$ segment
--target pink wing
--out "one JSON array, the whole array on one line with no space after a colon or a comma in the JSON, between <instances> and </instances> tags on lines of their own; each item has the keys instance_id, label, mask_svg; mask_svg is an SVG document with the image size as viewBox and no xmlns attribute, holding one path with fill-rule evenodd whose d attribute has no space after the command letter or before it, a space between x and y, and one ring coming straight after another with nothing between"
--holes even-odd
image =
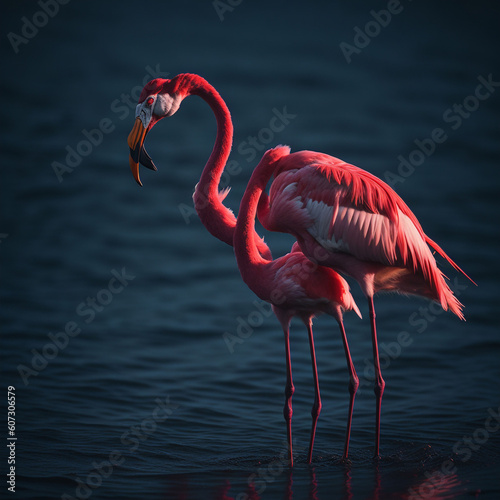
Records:
<instances>
[{"instance_id":1,"label":"pink wing","mask_svg":"<svg viewBox=\"0 0 500 500\"><path fill-rule=\"evenodd\" d=\"M279 161L270 193L270 202L267 209L260 207L259 218L262 214L264 225L271 230L289 232L297 236L306 231L322 246L330 251L348 253L361 260L418 269L428 278L435 273L435 262L428 244L458 270L463 272L444 252L441 248L426 236L415 216L399 196L385 183L370 173L328 155L306 151L286 155Z\"/></svg>"}]
</instances>

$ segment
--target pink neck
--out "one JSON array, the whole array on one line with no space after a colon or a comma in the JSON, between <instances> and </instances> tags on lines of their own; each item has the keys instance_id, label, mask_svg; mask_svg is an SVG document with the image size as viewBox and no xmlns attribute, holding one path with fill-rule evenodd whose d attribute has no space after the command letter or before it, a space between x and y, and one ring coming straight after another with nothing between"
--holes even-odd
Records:
<instances>
[{"instance_id":1,"label":"pink neck","mask_svg":"<svg viewBox=\"0 0 500 500\"><path fill-rule=\"evenodd\" d=\"M203 84L199 84L191 90L191 95L198 95L208 103L216 116L217 124L217 135L214 147L208 161L205 166L194 194L193 198L196 210L203 224L212 235L232 246L234 229L236 220L231 210L224 206L220 197L218 187L223 171L229 157L232 145L233 133L233 128L230 113L225 103L216 90L207 82L203 80Z\"/></svg>"},{"instance_id":2,"label":"pink neck","mask_svg":"<svg viewBox=\"0 0 500 500\"><path fill-rule=\"evenodd\" d=\"M272 174L274 163L269 161L269 152L267 152L255 169L250 179L245 192L241 201L234 237L234 249L239 269L245 283L263 300L270 300L269 292L274 288L270 282L273 278L272 273L267 269L272 261L262 257L257 247L255 227L255 219L259 200Z\"/></svg>"}]
</instances>

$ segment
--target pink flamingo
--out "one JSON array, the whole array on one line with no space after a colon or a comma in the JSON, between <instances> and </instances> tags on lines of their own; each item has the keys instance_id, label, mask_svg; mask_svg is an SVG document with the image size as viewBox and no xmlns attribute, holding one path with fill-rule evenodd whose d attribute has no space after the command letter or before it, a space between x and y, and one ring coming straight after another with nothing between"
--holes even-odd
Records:
<instances>
[{"instance_id":1,"label":"pink flamingo","mask_svg":"<svg viewBox=\"0 0 500 500\"><path fill-rule=\"evenodd\" d=\"M445 282L443 273L439 270L429 246L444 258L458 271L470 279L424 231L415 216L400 197L385 183L373 175L357 167L325 154L308 151L302 151L282 156L277 162L269 196L263 192L258 208L258 218L267 230L291 233L296 237L302 251L312 261L355 278L368 300L375 372L376 417L375 456L379 457L381 401L385 386L380 367L373 296L376 292L391 291L430 298L463 319L462 305Z\"/></svg>"},{"instance_id":2,"label":"pink flamingo","mask_svg":"<svg viewBox=\"0 0 500 500\"><path fill-rule=\"evenodd\" d=\"M292 460L292 438L291 427L293 386L289 338L289 328L292 317L297 316L303 321L308 331L315 390L315 397L312 412L313 419L309 446L308 463L311 461L317 423L321 405L312 326L312 318L316 315L323 313L333 316L339 323L350 377L350 398L344 457L347 458L355 392L359 383L350 354L343 322L343 312L353 310L361 317L360 313L349 290L347 282L332 269L314 264L299 251L294 251L275 260L271 260L262 256L255 242L255 218L259 199L275 168L275 163L280 157L289 153L289 147L278 147L265 153L252 175L241 202L234 237L234 249L239 269L243 280L258 297L272 304L272 309L282 326L285 338L287 376L286 381L284 414L287 427L287 436L291 462Z\"/></svg>"},{"instance_id":3,"label":"pink flamingo","mask_svg":"<svg viewBox=\"0 0 500 500\"><path fill-rule=\"evenodd\" d=\"M236 219L232 211L222 203L229 192L229 187L219 192L218 186L232 147L233 127L229 110L216 89L200 76L193 74L181 74L172 79L155 79L146 84L140 96L134 126L128 138L128 144L130 148L129 163L134 177L139 185L143 186L139 174L139 161L144 167L157 170L144 147L145 136L160 119L171 116L177 111L183 99L191 95L198 95L209 104L215 115L217 123L217 136L212 152L204 168L194 193L193 198L196 210L203 224L212 235L229 245L233 246L233 237ZM259 236L256 243L262 255L271 256L269 248Z\"/></svg>"},{"instance_id":4,"label":"pink flamingo","mask_svg":"<svg viewBox=\"0 0 500 500\"><path fill-rule=\"evenodd\" d=\"M210 105L216 117L217 123L217 135L215 145L195 190L193 197L197 212L202 222L213 236L232 246L236 223L236 219L232 211L224 205L223 201L229 192L229 188L219 192L218 186L231 149L233 133L233 128L228 108L216 90L205 79L193 74L181 74L171 80L157 79L146 84L139 99L134 126L128 138L130 150L129 163L135 179L142 186L139 175L139 163L152 170L158 170L144 148L145 137L154 125L162 118L173 115L178 109L181 101L189 95L198 95ZM330 269L317 266L303 256L297 244L293 245L292 252L287 257L292 256L298 270L302 268L303 280L306 275L321 281L322 286L333 289L327 297L333 297L333 290L344 293L336 306L334 317L339 319L350 378L349 386L350 398L346 436L343 456L347 459L351 427L354 399L359 382L350 355L341 315L340 307L344 305L346 310L354 309L359 314L359 310L353 300L346 282L335 272ZM294 313L287 309L273 309L285 332L286 361L287 369L286 397L284 413L287 424L287 434L290 462L293 466L291 431L292 406L291 400L294 389L292 381L289 342L289 324ZM311 307L305 309L309 312L308 319L301 313L308 329L312 360L315 389L315 399L312 413L313 419L308 459L311 463L316 427L321 408L321 404L312 329L312 319L315 309ZM268 260L272 259L269 248L254 230L252 242L259 255Z\"/></svg>"}]
</instances>

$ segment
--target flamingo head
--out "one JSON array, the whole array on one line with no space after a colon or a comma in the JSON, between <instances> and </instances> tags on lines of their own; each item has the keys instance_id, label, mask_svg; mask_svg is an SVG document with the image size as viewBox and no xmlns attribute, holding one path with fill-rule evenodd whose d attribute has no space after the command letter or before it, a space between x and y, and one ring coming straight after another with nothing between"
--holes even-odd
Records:
<instances>
[{"instance_id":1,"label":"flamingo head","mask_svg":"<svg viewBox=\"0 0 500 500\"><path fill-rule=\"evenodd\" d=\"M134 126L128 137L128 144L130 149L129 162L131 170L135 179L140 186L142 186L139 174L139 163L148 168L154 170L158 170L144 148L144 143L146 135L157 122L165 117L172 116L178 109L182 100L187 95L180 83L179 75L171 80L158 78L153 80L146 84L141 93L136 109Z\"/></svg>"}]
</instances>

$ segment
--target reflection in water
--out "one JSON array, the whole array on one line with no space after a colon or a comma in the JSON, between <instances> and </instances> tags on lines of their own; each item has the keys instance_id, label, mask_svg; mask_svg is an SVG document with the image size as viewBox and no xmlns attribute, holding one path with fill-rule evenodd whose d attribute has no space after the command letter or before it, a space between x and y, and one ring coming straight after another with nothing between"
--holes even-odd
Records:
<instances>
[{"instance_id":1,"label":"reflection in water","mask_svg":"<svg viewBox=\"0 0 500 500\"><path fill-rule=\"evenodd\" d=\"M374 459L374 475L375 473L374 480L374 488L373 495L371 498L374 500L379 500L380 496L381 483L380 472L380 463L378 459Z\"/></svg>"},{"instance_id":2,"label":"reflection in water","mask_svg":"<svg viewBox=\"0 0 500 500\"><path fill-rule=\"evenodd\" d=\"M235 500L260 500L260 496L257 492L254 482L250 482L248 485L247 495L244 497L239 497L237 496Z\"/></svg>"},{"instance_id":3,"label":"reflection in water","mask_svg":"<svg viewBox=\"0 0 500 500\"><path fill-rule=\"evenodd\" d=\"M315 469L312 465L310 468L310 479L309 500L317 500L318 498L318 488Z\"/></svg>"},{"instance_id":4,"label":"reflection in water","mask_svg":"<svg viewBox=\"0 0 500 500\"><path fill-rule=\"evenodd\" d=\"M224 483L220 488L220 489L216 490L215 499L216 500L232 500L232 496L229 496L229 491L231 487L231 484L229 480L230 479L226 479Z\"/></svg>"},{"instance_id":5,"label":"reflection in water","mask_svg":"<svg viewBox=\"0 0 500 500\"><path fill-rule=\"evenodd\" d=\"M405 498L408 500L444 500L456 498L460 494L465 494L465 488L461 488L462 483L461 482L456 474L443 474L438 468L433 472L426 472L423 479L416 484L410 487Z\"/></svg>"},{"instance_id":6,"label":"reflection in water","mask_svg":"<svg viewBox=\"0 0 500 500\"><path fill-rule=\"evenodd\" d=\"M289 500L293 498L293 487L292 489L293 483L293 469L289 468L287 472L287 484L284 496L283 495L284 500Z\"/></svg>"},{"instance_id":7,"label":"reflection in water","mask_svg":"<svg viewBox=\"0 0 500 500\"><path fill-rule=\"evenodd\" d=\"M351 477L351 466L350 461L346 461L344 465L344 476L343 493L342 498L345 500L350 500L354 497L352 496Z\"/></svg>"},{"instance_id":8,"label":"reflection in water","mask_svg":"<svg viewBox=\"0 0 500 500\"><path fill-rule=\"evenodd\" d=\"M318 469L315 465L302 468L283 468L282 473L273 477L254 473L248 475L231 472L229 478L222 480L219 485L204 484L206 495L202 498L212 498L216 500L261 500L267 498L281 498L285 500L301 499L318 500L324 497L325 486L328 495L333 495L329 485L332 469L328 468ZM192 493L196 490L196 485L190 485L188 481L191 475L183 474L169 476L168 480L170 484L166 498L170 500L182 500L190 498ZM352 465L349 461L338 465L343 467L342 487L340 491L342 500L351 500L356 497L353 492L352 477ZM380 482L379 464L375 462L373 470L375 475L373 489L365 497L373 500L378 500L385 497L380 492ZM408 498L408 500L416 500L422 498L416 493L415 497L409 497L402 491L397 498ZM417 493L421 487L426 488L426 480L414 487ZM358 487L367 480L362 473L358 480ZM206 483L212 482L216 476L206 476ZM445 487L443 482L438 493L443 494ZM457 485L451 479L448 484L452 486ZM294 474L297 479L294 492ZM334 469L338 471L336 464Z\"/></svg>"},{"instance_id":9,"label":"reflection in water","mask_svg":"<svg viewBox=\"0 0 500 500\"><path fill-rule=\"evenodd\" d=\"M272 477L254 473L230 472L228 478L221 479L218 485L216 473L198 479L205 491L203 498L211 498L215 500L263 500L267 498L281 498L285 500L318 500L324 498L340 498L344 500L352 500L356 498L365 498L371 500L391 499L418 500L452 499L467 492L456 473L444 474L436 464L431 470L420 470L416 479L412 472L413 482L406 482L404 468L396 476L391 465L374 460L368 468L355 466L349 461L336 464L298 467L291 469L287 467L282 469L281 473ZM194 477L188 474L169 476L168 494L162 498L170 500L180 500L196 498L191 495L197 490L200 484L189 484L189 479ZM332 473L342 471L341 483L338 490L332 490ZM373 478L372 487L368 487L370 474ZM381 469L385 474L382 489Z\"/></svg>"}]
</instances>

